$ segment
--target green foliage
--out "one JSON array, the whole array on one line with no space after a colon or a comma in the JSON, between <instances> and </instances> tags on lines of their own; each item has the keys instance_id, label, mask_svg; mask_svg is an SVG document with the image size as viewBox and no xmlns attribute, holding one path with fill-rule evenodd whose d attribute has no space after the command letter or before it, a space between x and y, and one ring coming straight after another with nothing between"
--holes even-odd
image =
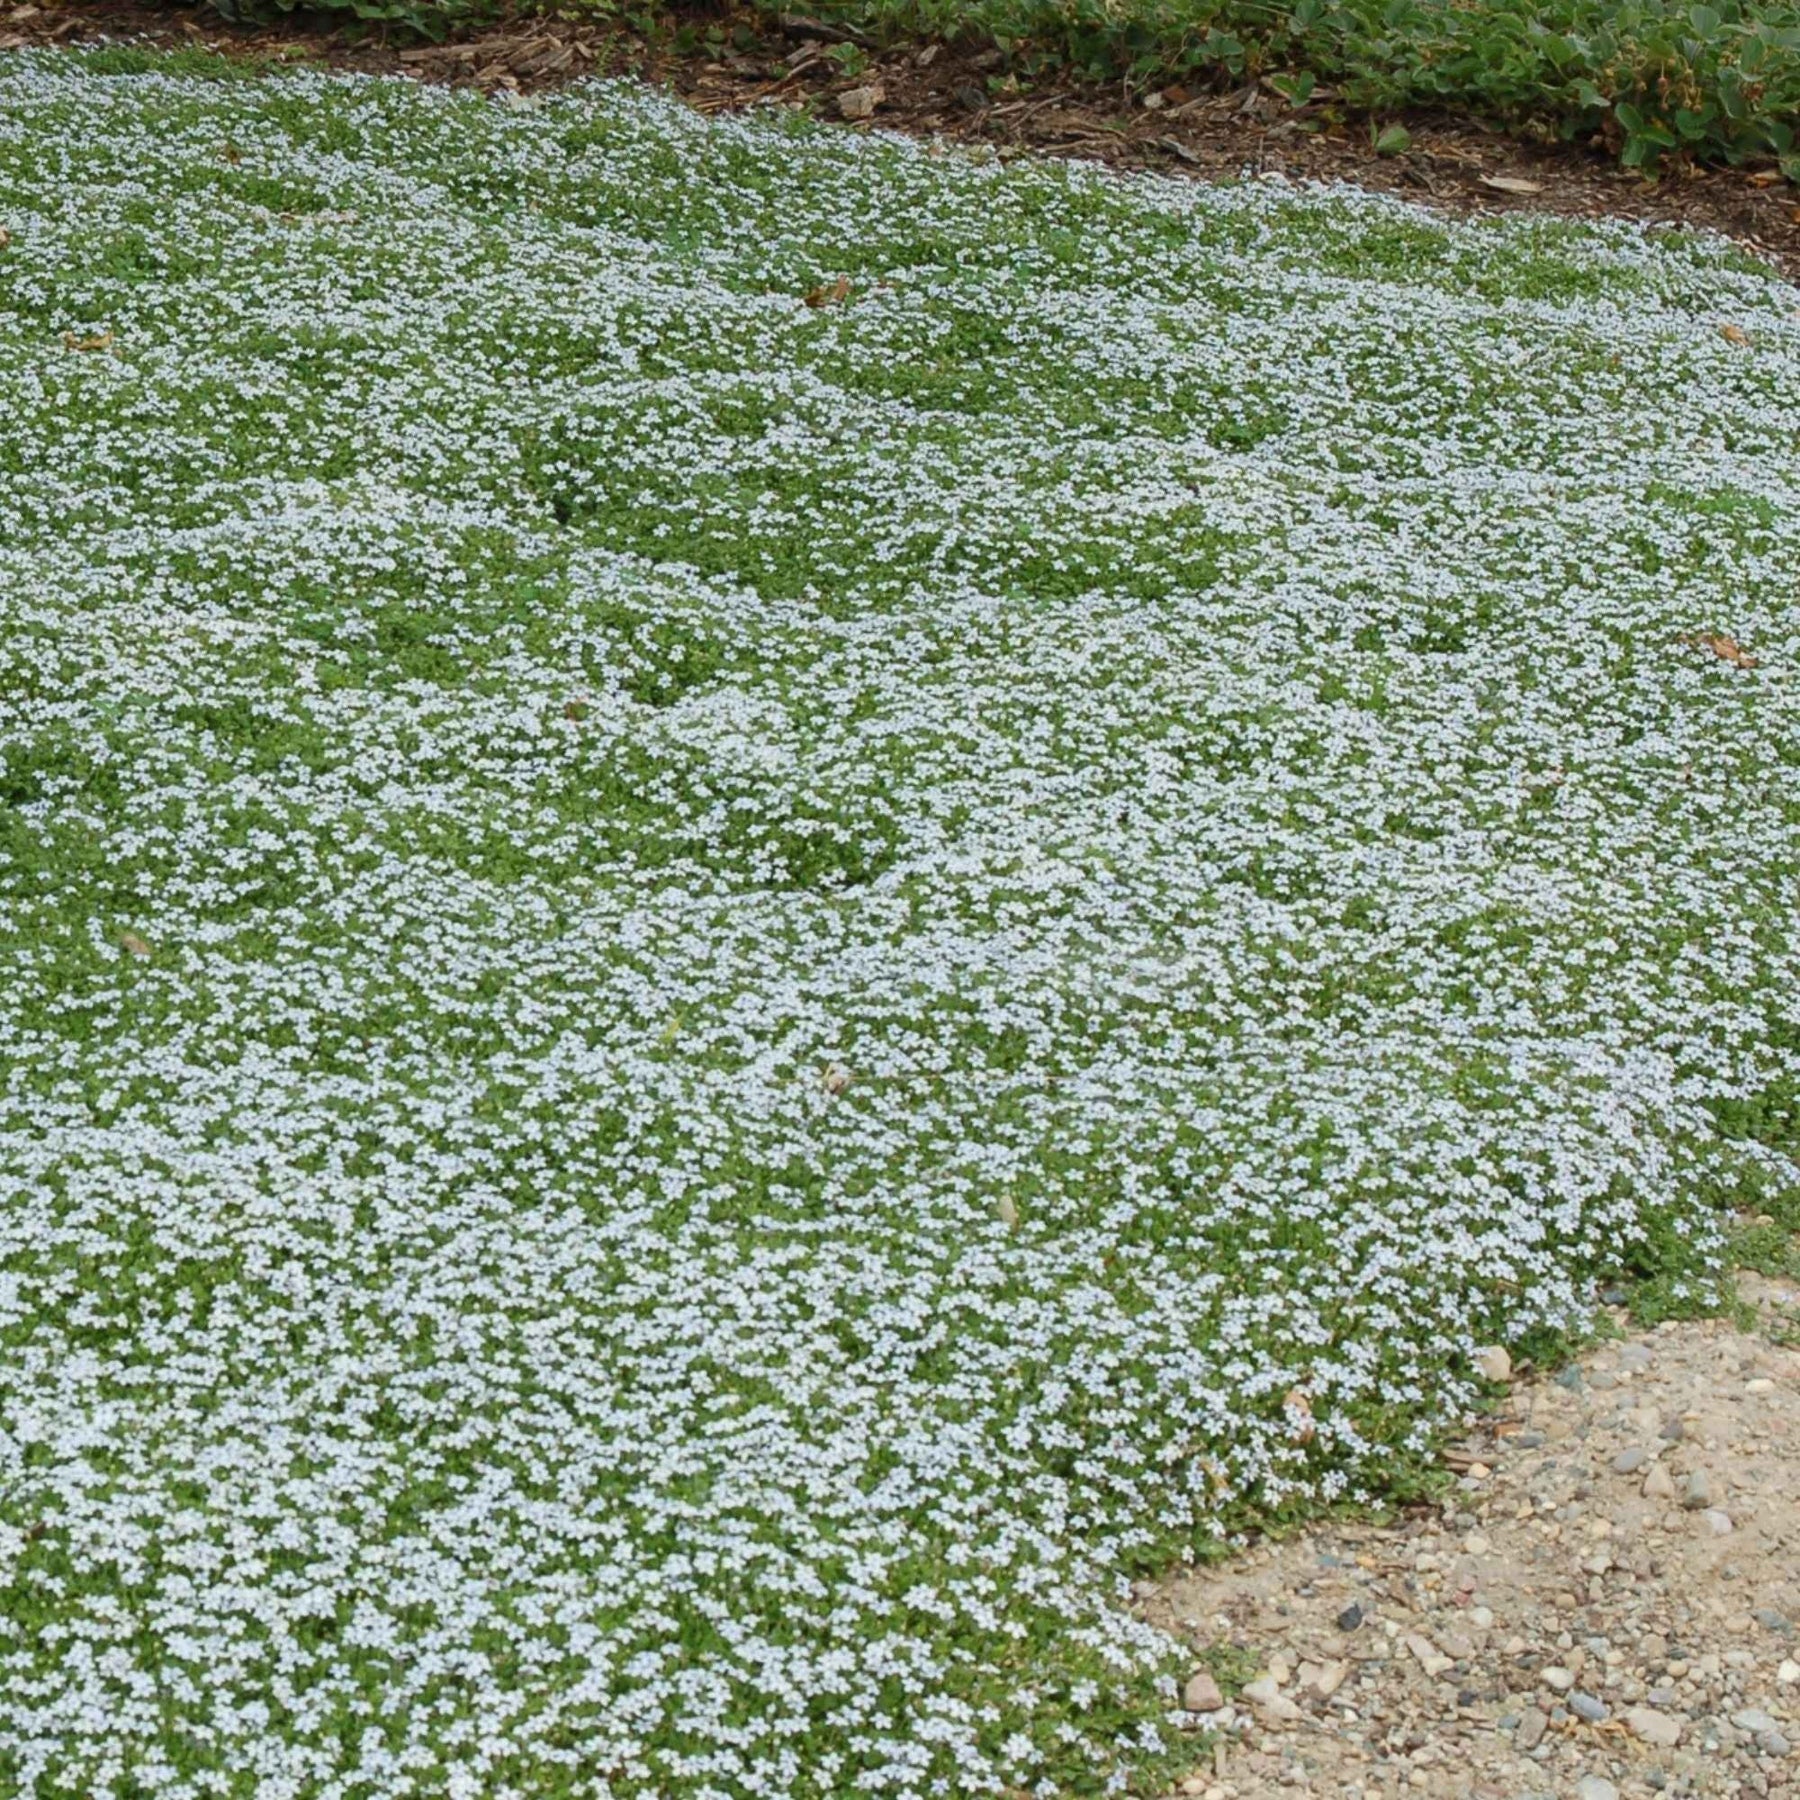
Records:
<instances>
[{"instance_id":1,"label":"green foliage","mask_svg":"<svg viewBox=\"0 0 1800 1800\"><path fill-rule=\"evenodd\" d=\"M1096 78L1264 80L1298 107L1324 83L1355 113L1377 116L1408 108L1469 112L1528 134L1569 140L1599 137L1628 165L1652 169L1670 157L1777 160L1790 175L1800 173L1791 121L1800 107L1800 10L1789 0L1722 0L1715 7L1678 0L1481 0L1460 6L1444 0L1298 0L1290 7L1251 0L958 0L839 0L826 10L895 31L925 29L1011 44L1023 68L1066 66Z\"/></svg>"},{"instance_id":2,"label":"green foliage","mask_svg":"<svg viewBox=\"0 0 1800 1800\"><path fill-rule=\"evenodd\" d=\"M204 4L229 22L248 24L266 23L296 12L341 13L355 20L380 25L395 25L424 37L441 40L455 24L491 18L496 9L480 0L204 0Z\"/></svg>"},{"instance_id":3,"label":"green foliage","mask_svg":"<svg viewBox=\"0 0 1800 1800\"><path fill-rule=\"evenodd\" d=\"M892 42L920 36L999 47L1022 76L1064 74L1106 81L1262 82L1299 108L1325 87L1348 113L1379 119L1407 109L1462 111L1538 138L1600 141L1629 166L1655 170L1671 160L1772 161L1800 178L1794 119L1800 116L1800 5L1794 0L1623 0L1163 0L824 0L813 12ZM501 11L498 0L304 0L308 6L434 36ZM227 18L264 19L300 9L303 0L205 0ZM1405 150L1403 127L1389 125L1375 141L1387 155ZM749 0L753 14L783 11L785 0ZM615 12L614 0L582 0L584 12Z\"/></svg>"}]
</instances>

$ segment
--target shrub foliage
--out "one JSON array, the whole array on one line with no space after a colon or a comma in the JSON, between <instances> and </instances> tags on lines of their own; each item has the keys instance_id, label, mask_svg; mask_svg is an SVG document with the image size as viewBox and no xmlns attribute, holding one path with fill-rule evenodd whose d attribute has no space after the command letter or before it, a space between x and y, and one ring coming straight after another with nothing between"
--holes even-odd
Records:
<instances>
[{"instance_id":1,"label":"shrub foliage","mask_svg":"<svg viewBox=\"0 0 1800 1800\"><path fill-rule=\"evenodd\" d=\"M1406 109L1461 110L1540 138L1600 139L1628 165L1652 170L1671 160L1776 161L1790 177L1800 176L1794 121L1800 117L1800 8L1790 0L1456 0L1222 0L822 0L815 12L895 41L915 36L998 44L1025 74L1071 73L1101 81L1264 81L1300 106L1328 88L1352 112L1375 116ZM495 14L502 0L308 0L304 10L332 11L433 36ZM301 0L205 0L227 19L250 22L303 10ZM783 0L749 0L752 13L783 11ZM624 11L611 0L585 0L589 12Z\"/></svg>"}]
</instances>

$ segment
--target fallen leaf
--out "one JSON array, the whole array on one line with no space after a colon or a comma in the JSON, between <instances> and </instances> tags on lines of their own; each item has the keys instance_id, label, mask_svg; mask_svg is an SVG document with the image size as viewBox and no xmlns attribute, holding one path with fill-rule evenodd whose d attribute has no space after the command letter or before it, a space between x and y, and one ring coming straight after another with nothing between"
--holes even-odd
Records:
<instances>
[{"instance_id":1,"label":"fallen leaf","mask_svg":"<svg viewBox=\"0 0 1800 1800\"><path fill-rule=\"evenodd\" d=\"M1725 634L1701 633L1688 640L1710 651L1720 659L1742 669L1752 669L1759 666L1759 659L1744 649L1735 638Z\"/></svg>"},{"instance_id":2,"label":"fallen leaf","mask_svg":"<svg viewBox=\"0 0 1800 1800\"><path fill-rule=\"evenodd\" d=\"M152 953L151 946L144 938L131 931L125 931L120 934L119 940L120 946L132 956L140 958L148 958Z\"/></svg>"},{"instance_id":3,"label":"fallen leaf","mask_svg":"<svg viewBox=\"0 0 1800 1800\"><path fill-rule=\"evenodd\" d=\"M0 249L6 248L11 242L10 232L4 227L0 225Z\"/></svg>"},{"instance_id":4,"label":"fallen leaf","mask_svg":"<svg viewBox=\"0 0 1800 1800\"><path fill-rule=\"evenodd\" d=\"M108 329L100 333L82 336L72 331L63 332L63 343L68 350L79 352L100 352L110 349L114 342L114 334Z\"/></svg>"},{"instance_id":5,"label":"fallen leaf","mask_svg":"<svg viewBox=\"0 0 1800 1800\"><path fill-rule=\"evenodd\" d=\"M822 1078L822 1084L827 1093L835 1096L842 1093L850 1084L852 1078L850 1072L840 1065L833 1064L826 1069Z\"/></svg>"},{"instance_id":6,"label":"fallen leaf","mask_svg":"<svg viewBox=\"0 0 1800 1800\"><path fill-rule=\"evenodd\" d=\"M575 722L582 722L588 715L588 704L585 700L577 699L572 699L564 703L563 714L566 719Z\"/></svg>"},{"instance_id":7,"label":"fallen leaf","mask_svg":"<svg viewBox=\"0 0 1800 1800\"><path fill-rule=\"evenodd\" d=\"M1510 175L1490 175L1484 174L1478 177L1482 185L1500 192L1516 195L1534 195L1543 192L1543 184L1525 177Z\"/></svg>"},{"instance_id":8,"label":"fallen leaf","mask_svg":"<svg viewBox=\"0 0 1800 1800\"><path fill-rule=\"evenodd\" d=\"M850 295L851 285L847 277L840 275L835 281L815 288L805 295L804 302L808 307L816 309L843 302Z\"/></svg>"},{"instance_id":9,"label":"fallen leaf","mask_svg":"<svg viewBox=\"0 0 1800 1800\"><path fill-rule=\"evenodd\" d=\"M1317 1433L1309 1395L1301 1388L1293 1388L1284 1398L1283 1407L1292 1417L1295 1441L1302 1443L1310 1442Z\"/></svg>"},{"instance_id":10,"label":"fallen leaf","mask_svg":"<svg viewBox=\"0 0 1800 1800\"><path fill-rule=\"evenodd\" d=\"M1020 1220L1018 1208L1010 1196L1002 1195L997 1202L997 1211L1001 1222L1010 1228L1016 1228Z\"/></svg>"},{"instance_id":11,"label":"fallen leaf","mask_svg":"<svg viewBox=\"0 0 1800 1800\"><path fill-rule=\"evenodd\" d=\"M1751 173L1747 178L1752 186L1767 187L1779 184L1784 179L1778 169L1761 169Z\"/></svg>"},{"instance_id":12,"label":"fallen leaf","mask_svg":"<svg viewBox=\"0 0 1800 1800\"><path fill-rule=\"evenodd\" d=\"M1741 327L1728 322L1721 327L1721 335L1729 342L1735 345L1745 345L1750 342L1749 335Z\"/></svg>"}]
</instances>

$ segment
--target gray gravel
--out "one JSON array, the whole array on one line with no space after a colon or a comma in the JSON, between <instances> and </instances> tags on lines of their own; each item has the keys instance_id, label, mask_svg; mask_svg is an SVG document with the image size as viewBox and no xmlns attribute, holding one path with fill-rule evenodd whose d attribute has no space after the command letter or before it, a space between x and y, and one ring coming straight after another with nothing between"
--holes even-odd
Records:
<instances>
[{"instance_id":1,"label":"gray gravel","mask_svg":"<svg viewBox=\"0 0 1800 1800\"><path fill-rule=\"evenodd\" d=\"M1716 1796L1723 1800L1800 1800L1800 1349L1800 1286L1746 1278L1762 1324L1750 1332L1719 1322L1670 1324L1603 1345L1551 1380L1514 1367L1508 1400L1446 1455L1457 1480L1442 1505L1383 1528L1346 1524L1246 1550L1236 1562L1152 1584L1142 1610L1196 1651L1227 1647L1257 1672L1245 1689L1190 1683L1184 1694L1219 1704L1183 1715L1196 1733L1196 1770L1175 1792L1208 1800L1267 1800L1297 1793L1332 1800L1589 1800Z\"/></svg>"}]
</instances>

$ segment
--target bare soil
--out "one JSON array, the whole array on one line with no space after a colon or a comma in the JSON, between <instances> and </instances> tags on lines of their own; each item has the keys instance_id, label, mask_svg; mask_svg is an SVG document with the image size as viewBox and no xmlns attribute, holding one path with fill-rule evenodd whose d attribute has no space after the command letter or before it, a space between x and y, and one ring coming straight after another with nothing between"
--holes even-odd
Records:
<instances>
[{"instance_id":1,"label":"bare soil","mask_svg":"<svg viewBox=\"0 0 1800 1800\"><path fill-rule=\"evenodd\" d=\"M1402 1518L1393 1528L1333 1527L1254 1547L1226 1566L1139 1585L1143 1613L1195 1646L1189 1701L1224 1704L1188 1716L1214 1737L1211 1763L1177 1790L1212 1800L1254 1800L1296 1794L1355 1800L1408 1794L1435 1800L1637 1800L1654 1794L1786 1800L1800 1794L1800 1284L1745 1277L1743 1292L1758 1304L1757 1324L1681 1323L1613 1339L1561 1373L1511 1381L1508 1402L1448 1454L1455 1488L1444 1506Z\"/></svg>"},{"instance_id":2,"label":"bare soil","mask_svg":"<svg viewBox=\"0 0 1800 1800\"><path fill-rule=\"evenodd\" d=\"M761 104L807 108L850 129L890 129L992 146L1000 152L1060 155L1215 180L1262 174L1353 183L1452 212L1535 210L1582 217L1615 217L1716 230L1792 274L1800 273L1800 195L1771 169L1686 168L1653 182L1620 167L1597 146L1526 144L1466 120L1411 118L1412 146L1401 155L1375 155L1366 123L1336 118L1329 94L1298 110L1262 86L1207 94L1171 88L1141 94L1056 81L1017 89L996 52L935 43L888 50L860 45L862 67L847 73L833 55L850 33L790 14L778 31L721 57L682 56L605 25L521 19L435 46L411 45L344 28L326 16L296 17L271 30L231 27L209 12L148 0L0 0L0 50L31 44L112 41L199 45L227 53L294 56L338 67L527 92L597 73L631 73L672 88L704 112L729 111ZM700 22L743 25L715 0L678 0L679 9Z\"/></svg>"}]
</instances>

